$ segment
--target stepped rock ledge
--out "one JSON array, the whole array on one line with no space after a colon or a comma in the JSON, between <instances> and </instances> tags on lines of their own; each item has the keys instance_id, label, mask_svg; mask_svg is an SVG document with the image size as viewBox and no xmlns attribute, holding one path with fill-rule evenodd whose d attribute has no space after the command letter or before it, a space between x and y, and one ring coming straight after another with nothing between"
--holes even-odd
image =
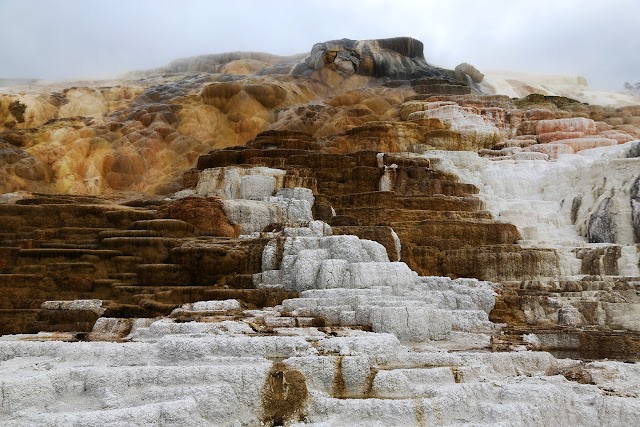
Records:
<instances>
[{"instance_id":1,"label":"stepped rock ledge","mask_svg":"<svg viewBox=\"0 0 640 427\"><path fill-rule=\"evenodd\" d=\"M285 57L263 53L237 52L180 59L158 69L131 72L116 80L49 83L27 80L0 89L0 422L4 426L491 426L640 426L640 96L590 92L584 78L547 78L482 72L466 62L450 70L429 64L421 41L407 37L375 40L334 40L315 44L308 54Z\"/></svg>"}]
</instances>

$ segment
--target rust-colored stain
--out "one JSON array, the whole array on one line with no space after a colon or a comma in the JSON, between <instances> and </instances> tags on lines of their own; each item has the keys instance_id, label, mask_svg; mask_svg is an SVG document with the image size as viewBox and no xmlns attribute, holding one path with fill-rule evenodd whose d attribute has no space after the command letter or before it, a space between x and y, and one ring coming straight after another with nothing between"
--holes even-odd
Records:
<instances>
[{"instance_id":1,"label":"rust-colored stain","mask_svg":"<svg viewBox=\"0 0 640 427\"><path fill-rule=\"evenodd\" d=\"M463 374L459 369L458 367L451 367L452 375L453 373L455 383L461 383L463 378Z\"/></svg>"},{"instance_id":2,"label":"rust-colored stain","mask_svg":"<svg viewBox=\"0 0 640 427\"><path fill-rule=\"evenodd\" d=\"M347 392L343 374L343 356L338 356L336 360L336 370L333 382L333 397L338 398L347 398Z\"/></svg>"},{"instance_id":3,"label":"rust-colored stain","mask_svg":"<svg viewBox=\"0 0 640 427\"><path fill-rule=\"evenodd\" d=\"M374 384L375 378L378 372L378 370L374 368L371 368L370 371L369 375L367 376L365 390L365 396L366 398L370 398L375 397L373 391Z\"/></svg>"},{"instance_id":4,"label":"rust-colored stain","mask_svg":"<svg viewBox=\"0 0 640 427\"><path fill-rule=\"evenodd\" d=\"M419 427L426 427L426 422L425 409L423 403L421 399L415 399L414 401L416 422Z\"/></svg>"},{"instance_id":5,"label":"rust-colored stain","mask_svg":"<svg viewBox=\"0 0 640 427\"><path fill-rule=\"evenodd\" d=\"M282 426L291 422L300 421L304 421L304 407L308 397L308 392L305 379L303 373L287 366L282 362L276 362L273 365L267 377L262 390L262 423L266 426Z\"/></svg>"}]
</instances>

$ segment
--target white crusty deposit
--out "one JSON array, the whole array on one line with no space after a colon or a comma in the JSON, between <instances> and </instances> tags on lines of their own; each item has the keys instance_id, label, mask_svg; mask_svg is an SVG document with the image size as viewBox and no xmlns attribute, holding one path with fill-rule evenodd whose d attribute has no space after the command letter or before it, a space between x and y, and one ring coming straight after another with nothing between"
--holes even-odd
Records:
<instances>
[{"instance_id":1,"label":"white crusty deposit","mask_svg":"<svg viewBox=\"0 0 640 427\"><path fill-rule=\"evenodd\" d=\"M480 189L479 195L495 218L516 225L523 239L519 243L522 247L543 249L554 254L555 262L549 263L530 273L540 287L554 293L544 308L534 298L523 303L523 313L529 323L548 322L574 326L593 325L640 332L640 301L636 290L640 284L640 196L640 141L631 141L617 146L580 151L576 154L565 154L552 161L517 158L494 160L480 157L475 153L434 151L425 153L432 166L456 174L464 182L472 183ZM625 283L626 289L615 289L615 282ZM574 283L565 289L563 283Z\"/></svg>"},{"instance_id":2,"label":"white crusty deposit","mask_svg":"<svg viewBox=\"0 0 640 427\"><path fill-rule=\"evenodd\" d=\"M449 278L419 277L404 262L389 262L385 248L379 243L348 235L330 236L330 228L316 220L303 234L300 229L285 228L282 254L280 260L277 253L277 240L266 246L263 256L263 272L255 278L258 286L300 291L300 298L285 300L278 310L293 317L320 318L329 325L344 326L367 326L376 332L394 333L399 339L411 341L442 340L449 336L452 330L468 331L493 328L487 317L494 305L493 290L491 284L471 279L460 279L453 281Z\"/></svg>"},{"instance_id":3,"label":"white crusty deposit","mask_svg":"<svg viewBox=\"0 0 640 427\"><path fill-rule=\"evenodd\" d=\"M636 396L640 375L639 365L614 362L584 362L556 358L545 352L490 353L460 335L453 334L446 343L464 351L450 352L432 343L402 344L394 334L366 332L346 327L330 329L292 325L276 310L246 311L244 320L211 321L194 315L193 322L175 322L170 319L136 321L126 343L46 341L56 337L42 333L39 337L3 337L0 341L0 422L3 426L254 426L279 424L321 426L415 426L434 425L519 426L628 426L640 424L640 402Z\"/></svg>"},{"instance_id":4,"label":"white crusty deposit","mask_svg":"<svg viewBox=\"0 0 640 427\"><path fill-rule=\"evenodd\" d=\"M556 161L532 160L516 160L492 161L469 152L429 152L425 154L434 166L455 173L464 181L478 186L487 209L497 218L516 225L527 244L543 247L561 247L568 248L583 247L590 243L608 243L630 247L640 240L640 230L636 229L637 208L638 204L634 188L640 177L640 159L638 149L640 142L632 141L618 146L586 150L574 155L560 155ZM636 253L634 261L620 266L620 270L629 269L629 275L638 276ZM568 270L565 275L579 274L579 272Z\"/></svg>"}]
</instances>

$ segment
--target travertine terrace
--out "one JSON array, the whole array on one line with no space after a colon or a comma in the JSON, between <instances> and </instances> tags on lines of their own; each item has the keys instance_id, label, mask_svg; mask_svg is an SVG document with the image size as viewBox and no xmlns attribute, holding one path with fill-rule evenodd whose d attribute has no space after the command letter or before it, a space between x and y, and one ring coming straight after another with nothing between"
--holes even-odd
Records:
<instances>
[{"instance_id":1,"label":"travertine terrace","mask_svg":"<svg viewBox=\"0 0 640 427\"><path fill-rule=\"evenodd\" d=\"M466 62L449 71L427 63L420 40L403 37L379 40L336 40L315 44L308 54L289 57L243 52L179 59L161 69L132 72L118 80L15 86L0 91L0 349L0 423L4 426L430 426L640 426L640 98L629 95L591 93L582 78L550 79L536 85L532 76L486 74Z\"/></svg>"}]
</instances>

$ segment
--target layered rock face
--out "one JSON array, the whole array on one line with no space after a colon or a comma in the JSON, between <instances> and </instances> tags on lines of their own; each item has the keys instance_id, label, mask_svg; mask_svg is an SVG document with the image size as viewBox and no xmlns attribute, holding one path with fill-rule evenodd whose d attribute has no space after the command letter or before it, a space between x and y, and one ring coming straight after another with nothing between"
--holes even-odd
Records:
<instances>
[{"instance_id":1,"label":"layered rock face","mask_svg":"<svg viewBox=\"0 0 640 427\"><path fill-rule=\"evenodd\" d=\"M238 298L252 308L275 303L295 293L258 291L252 284L252 274L260 272L262 249L267 241L263 239L239 239L240 225L230 223L222 200L218 198L183 198L171 202L156 200L119 202L103 198L42 195L18 201L11 205L0 205L3 221L1 231L3 246L0 259L0 277L3 290L0 311L0 330L4 333L36 333L40 331L66 331L89 332L98 316L144 317L168 314L180 304L200 300L223 298ZM99 311L82 307L42 305L46 300L97 300Z\"/></svg>"},{"instance_id":2,"label":"layered rock face","mask_svg":"<svg viewBox=\"0 0 640 427\"><path fill-rule=\"evenodd\" d=\"M640 107L594 106L544 92L515 99L500 94L497 83L466 62L449 71L428 64L420 41L402 37L378 40L335 40L314 45L308 55L285 57L256 53L229 53L177 60L162 69L130 73L123 81L5 89L0 96L0 247L0 420L3 425L221 425L228 426L549 425L639 425L640 277ZM511 90L526 88L510 80Z\"/></svg>"},{"instance_id":3,"label":"layered rock face","mask_svg":"<svg viewBox=\"0 0 640 427\"><path fill-rule=\"evenodd\" d=\"M337 231L374 239L385 245L389 257L393 260L403 259L420 274L463 276L463 263L448 263L444 260L466 247L511 245L521 237L514 225L495 222L476 196L477 190L474 186L460 183L451 175L433 170L425 159L414 155L390 154L378 154L374 151L361 151L345 155L324 153L306 149L282 149L278 134L271 133L271 148L262 149L238 147L213 152L199 158L198 165L202 170L196 191L202 194L219 194L217 188L238 189L255 174L269 169L251 166L260 163L271 166L279 164L281 181L294 185L305 185L315 192L315 218L324 220L335 226ZM277 180L265 177L266 188L272 191ZM228 176L244 175L237 185L229 181ZM265 144L265 135L247 145ZM304 147L305 142L299 142L298 147ZM211 193L201 193L208 188Z\"/></svg>"},{"instance_id":4,"label":"layered rock face","mask_svg":"<svg viewBox=\"0 0 640 427\"><path fill-rule=\"evenodd\" d=\"M515 277L505 277L504 284L506 289L494 314L494 319L530 328L534 325L543 329L562 328L565 343L552 345L572 346L566 342L571 335L569 331L579 329L579 335L593 335L579 342L575 337L573 346L585 347L585 342L599 341L592 349L596 354L604 348L617 348L620 352L633 351L635 344L604 345L604 337L594 338L606 328L634 331L626 334L626 339L636 340L637 328L636 321L639 254L635 229L633 187L638 178L637 142L631 142L612 149L598 149L582 156L562 156L554 163L539 162L537 168L523 167L522 163L499 162L499 166L470 156L459 163L469 179L482 181L487 209L517 225L525 240L521 243L524 247L542 249L555 253L557 260L555 267L525 281L514 281ZM620 339L610 336L611 341Z\"/></svg>"}]
</instances>

